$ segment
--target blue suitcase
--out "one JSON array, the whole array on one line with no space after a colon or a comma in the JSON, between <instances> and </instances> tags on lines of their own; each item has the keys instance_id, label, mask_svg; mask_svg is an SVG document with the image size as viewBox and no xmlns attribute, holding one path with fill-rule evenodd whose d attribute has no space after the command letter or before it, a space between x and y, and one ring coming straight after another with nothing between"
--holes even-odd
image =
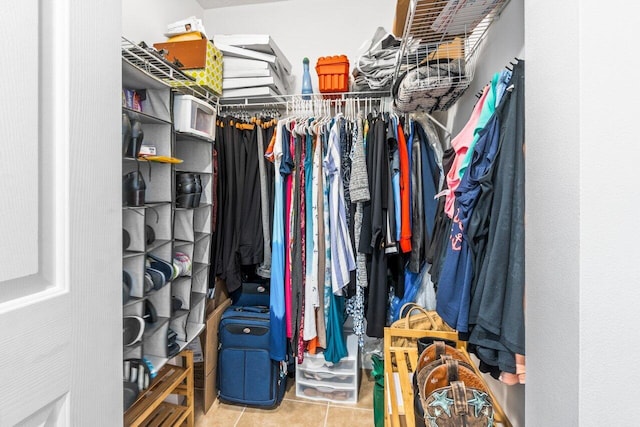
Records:
<instances>
[{"instance_id":1,"label":"blue suitcase","mask_svg":"<svg viewBox=\"0 0 640 427\"><path fill-rule=\"evenodd\" d=\"M240 287L235 291L230 294L234 306L259 306L270 307L270 281L271 280L257 277L243 281Z\"/></svg>"},{"instance_id":2,"label":"blue suitcase","mask_svg":"<svg viewBox=\"0 0 640 427\"><path fill-rule=\"evenodd\" d=\"M279 362L271 360L269 349L270 315L268 308L231 306L223 313L219 327L219 332L218 385L220 400L225 402L267 408L275 407L281 402L285 392L287 377Z\"/></svg>"}]
</instances>

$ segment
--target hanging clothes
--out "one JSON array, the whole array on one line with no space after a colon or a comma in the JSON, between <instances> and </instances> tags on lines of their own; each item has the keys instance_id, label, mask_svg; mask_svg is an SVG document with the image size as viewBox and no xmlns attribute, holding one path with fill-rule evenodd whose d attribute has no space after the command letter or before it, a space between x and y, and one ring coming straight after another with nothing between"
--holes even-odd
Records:
<instances>
[{"instance_id":1,"label":"hanging clothes","mask_svg":"<svg viewBox=\"0 0 640 427\"><path fill-rule=\"evenodd\" d=\"M396 125L391 125L396 128L400 168L400 212L401 216L400 221L401 226L399 244L402 253L411 252L411 237L412 233L411 224L411 214L410 210L411 198L410 192L411 186L411 172L409 160L409 153L403 129L400 123Z\"/></svg>"},{"instance_id":2,"label":"hanging clothes","mask_svg":"<svg viewBox=\"0 0 640 427\"><path fill-rule=\"evenodd\" d=\"M462 178L470 163L473 157L474 148L478 140L480 132L484 129L490 119L493 115L497 106L497 87L500 77L500 73L495 73L490 83L487 88L488 90L487 95L475 128L473 138L465 155L462 159L459 168L459 177Z\"/></svg>"},{"instance_id":3,"label":"hanging clothes","mask_svg":"<svg viewBox=\"0 0 640 427\"><path fill-rule=\"evenodd\" d=\"M433 147L440 146L440 142L432 124L430 124L431 132L427 132L424 126L414 121L415 137L419 139L420 145L421 161L422 171L421 175L422 183L422 192L424 215L424 220L425 260L426 258L426 248L429 247L433 232L438 204L436 197L435 197L439 190L439 186L443 176L442 170L438 164L437 155Z\"/></svg>"},{"instance_id":4,"label":"hanging clothes","mask_svg":"<svg viewBox=\"0 0 640 427\"><path fill-rule=\"evenodd\" d=\"M478 281L473 297L474 314L477 309L478 320L470 338L479 348L478 353L490 364L497 362L497 366L503 371L515 373L515 354L525 355L524 326L524 288L525 284L524 265L524 210L525 206L524 189L524 101L525 80L524 61L519 61L514 67L509 86L511 90L510 99L506 102L507 92L503 97L498 114L501 122L499 148L499 155L495 161L491 187L483 180L481 189L492 195L487 211L490 219L484 246L484 253L478 273ZM480 220L485 212L478 212Z\"/></svg>"},{"instance_id":5,"label":"hanging clothes","mask_svg":"<svg viewBox=\"0 0 640 427\"><path fill-rule=\"evenodd\" d=\"M440 282L437 297L437 312L447 323L459 331L465 333L469 331L469 311L473 273L472 261L467 234L470 220L480 190L480 186L476 176L482 176L490 169L497 154L498 149L499 127L498 117L494 115L487 125L480 133L481 137L475 147L474 158L477 158L469 172L463 177L456 191L455 211L445 259L440 276Z\"/></svg>"},{"instance_id":6,"label":"hanging clothes","mask_svg":"<svg viewBox=\"0 0 640 427\"><path fill-rule=\"evenodd\" d=\"M304 344L305 298L305 292L306 260L305 256L306 244L305 199L306 201L305 167L304 167L306 152L306 135L298 133L296 137L296 185L294 191L296 198L294 245L295 250L293 284L297 292L296 298L297 302L296 317L296 333L294 345L298 358L298 363L302 363L304 355Z\"/></svg>"},{"instance_id":7,"label":"hanging clothes","mask_svg":"<svg viewBox=\"0 0 640 427\"><path fill-rule=\"evenodd\" d=\"M351 201L356 204L356 210L354 216L354 248L358 248L360 244L360 235L362 227L363 209L363 203L370 200L369 188L364 141L364 127L362 113L359 112L356 127L356 136L355 141L352 147L352 178L350 181L350 189ZM364 311L365 301L364 289L368 284L366 264L366 255L356 250L356 294L353 300L352 307L350 313L353 319L353 327L354 333L358 336L359 346L364 346Z\"/></svg>"},{"instance_id":8,"label":"hanging clothes","mask_svg":"<svg viewBox=\"0 0 640 427\"><path fill-rule=\"evenodd\" d=\"M240 266L237 261L237 256L239 237L235 219L240 217L240 204L239 199L241 194L240 169L235 159L239 158L240 138L240 131L236 129L234 119L230 117L224 117L218 122L222 130L218 148L218 157L220 162L219 187L218 196L220 207L218 211L218 231L216 235L216 258L213 263L216 276L225 281L228 291L232 292L239 288L241 284Z\"/></svg>"},{"instance_id":9,"label":"hanging clothes","mask_svg":"<svg viewBox=\"0 0 640 427\"><path fill-rule=\"evenodd\" d=\"M451 142L452 147L455 151L455 156L454 161L447 175L447 186L448 190L445 201L445 211L450 218L453 218L454 210L455 191L460 183L460 176L459 171L461 164L465 157L469 147L473 139L480 115L486 99L490 90L486 86L482 95L476 104L473 110L470 118L458 135Z\"/></svg>"},{"instance_id":10,"label":"hanging clothes","mask_svg":"<svg viewBox=\"0 0 640 427\"><path fill-rule=\"evenodd\" d=\"M271 164L265 164L263 157L265 153L264 144L265 131L258 123L245 123L231 117L221 117L218 121L217 141L215 142L216 164L211 185L215 187L214 200L216 229L212 240L211 261L211 276L224 280L228 290L232 292L240 287L243 275L252 274L256 272L268 275L270 260L270 245L271 225L269 224L271 207L273 203L273 192L268 189L273 186L274 169ZM266 134L271 135L273 131L269 130Z\"/></svg>"},{"instance_id":11,"label":"hanging clothes","mask_svg":"<svg viewBox=\"0 0 640 427\"><path fill-rule=\"evenodd\" d=\"M318 270L317 264L318 258L316 247L318 243L317 224L317 187L314 193L314 185L317 185L317 177L314 173L315 148L313 142L313 136L310 132L306 134L305 143L306 143L305 152L304 168L305 174L305 210L306 214L305 223L305 238L306 242L305 249L305 270L304 317L303 337L305 341L310 341L317 336L316 310L319 305L319 299L317 278Z\"/></svg>"},{"instance_id":12,"label":"hanging clothes","mask_svg":"<svg viewBox=\"0 0 640 427\"><path fill-rule=\"evenodd\" d=\"M270 278L271 262L271 221L272 203L270 199L269 189L274 186L273 179L273 167L269 168L268 163L265 158L265 141L269 142L273 133L272 126L267 127L257 126L257 146L258 162L260 178L260 203L263 239L263 260L256 271L258 275L266 278Z\"/></svg>"},{"instance_id":13,"label":"hanging clothes","mask_svg":"<svg viewBox=\"0 0 640 427\"><path fill-rule=\"evenodd\" d=\"M383 337L386 322L387 300L387 258L383 245L385 241L387 220L389 177L389 159L386 141L386 126L384 120L380 118L372 118L367 139L367 166L371 201L364 206L363 221L359 250L364 253L370 255L369 280L366 315L367 325L367 335L373 337Z\"/></svg>"},{"instance_id":14,"label":"hanging clothes","mask_svg":"<svg viewBox=\"0 0 640 427\"><path fill-rule=\"evenodd\" d=\"M291 150L293 136L291 132L291 128L295 123L288 123L284 130L284 138L282 143L283 151L283 159L280 166L280 171L283 175L284 181L284 210L279 214L283 215L284 227L284 267L285 313L285 317L287 333L287 338L291 339L293 337L292 312L292 281L291 274L292 258L291 235L291 211L292 207L293 175L293 170L295 166Z\"/></svg>"},{"instance_id":15,"label":"hanging clothes","mask_svg":"<svg viewBox=\"0 0 640 427\"><path fill-rule=\"evenodd\" d=\"M239 216L243 221L237 220L239 234L238 253L240 266L252 265L258 265L264 261L264 240L261 204L261 192L259 159L262 155L258 149L258 126L251 124L241 126L239 149L240 153L239 158L242 180L240 198L241 205Z\"/></svg>"},{"instance_id":16,"label":"hanging clothes","mask_svg":"<svg viewBox=\"0 0 640 427\"><path fill-rule=\"evenodd\" d=\"M283 156L283 144L287 139L284 121L279 121L274 136L274 143L272 147L272 154L267 153L273 160L276 172L274 179L274 207L272 241L272 256L270 290L270 358L277 361L285 360L287 355L286 332L285 283L284 279L285 261L284 218L282 214L284 206L284 183L280 168Z\"/></svg>"},{"instance_id":17,"label":"hanging clothes","mask_svg":"<svg viewBox=\"0 0 640 427\"><path fill-rule=\"evenodd\" d=\"M325 141L319 125L316 129L316 144L314 152L314 197L317 210L317 214L314 218L317 225L317 234L314 227L314 238L317 243L316 249L314 249L314 256L317 257L317 277L319 306L316 313L317 345L322 348L326 348L327 344L326 333L326 304L328 303L326 292L326 279L327 267L325 229L325 195L324 190L325 178L322 159L324 147L323 141ZM313 264L316 265L315 259Z\"/></svg>"},{"instance_id":18,"label":"hanging clothes","mask_svg":"<svg viewBox=\"0 0 640 427\"><path fill-rule=\"evenodd\" d=\"M331 283L333 294L342 295L342 288L350 282L350 271L355 270L355 259L348 231L344 193L341 171L340 138L340 128L341 118L339 117L332 127L329 136L326 155L323 162L329 190L329 221L331 229L330 237L332 266L331 273Z\"/></svg>"},{"instance_id":19,"label":"hanging clothes","mask_svg":"<svg viewBox=\"0 0 640 427\"><path fill-rule=\"evenodd\" d=\"M434 236L427 255L427 261L432 264L429 272L435 287L438 288L439 278L442 265L446 252L451 223L451 220L445 211L445 198L440 196L436 210L437 214L434 226ZM451 147L444 151L442 160L443 174L447 176L453 164L455 156L455 150ZM443 183L443 189L442 193L448 189L446 179Z\"/></svg>"}]
</instances>

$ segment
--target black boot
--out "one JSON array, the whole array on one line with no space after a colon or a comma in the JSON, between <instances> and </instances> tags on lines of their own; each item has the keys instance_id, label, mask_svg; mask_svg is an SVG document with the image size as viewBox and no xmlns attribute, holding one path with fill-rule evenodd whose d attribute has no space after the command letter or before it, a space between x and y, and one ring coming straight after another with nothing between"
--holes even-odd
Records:
<instances>
[{"instance_id":1,"label":"black boot","mask_svg":"<svg viewBox=\"0 0 640 427\"><path fill-rule=\"evenodd\" d=\"M123 197L123 202L124 206L137 207L143 206L145 202L145 194L146 186L142 174L138 171L131 171L123 177L122 191Z\"/></svg>"},{"instance_id":2,"label":"black boot","mask_svg":"<svg viewBox=\"0 0 640 427\"><path fill-rule=\"evenodd\" d=\"M124 112L122 115L122 137L123 155L126 155L128 147L130 143L131 135L132 131L131 122L128 115Z\"/></svg>"},{"instance_id":3,"label":"black boot","mask_svg":"<svg viewBox=\"0 0 640 427\"><path fill-rule=\"evenodd\" d=\"M198 185L196 179L197 174L191 173L180 173L176 175L176 207L181 208L190 208L194 207L196 195L198 189Z\"/></svg>"},{"instance_id":4,"label":"black boot","mask_svg":"<svg viewBox=\"0 0 640 427\"><path fill-rule=\"evenodd\" d=\"M195 183L196 181L195 188L195 194L193 198L191 208L195 208L199 207L201 198L202 190L202 185L201 178L200 174L196 174L195 177Z\"/></svg>"},{"instance_id":5,"label":"black boot","mask_svg":"<svg viewBox=\"0 0 640 427\"><path fill-rule=\"evenodd\" d=\"M137 158L139 154L143 140L144 134L141 122L135 119L131 120L131 138L126 150L125 155L132 158Z\"/></svg>"}]
</instances>

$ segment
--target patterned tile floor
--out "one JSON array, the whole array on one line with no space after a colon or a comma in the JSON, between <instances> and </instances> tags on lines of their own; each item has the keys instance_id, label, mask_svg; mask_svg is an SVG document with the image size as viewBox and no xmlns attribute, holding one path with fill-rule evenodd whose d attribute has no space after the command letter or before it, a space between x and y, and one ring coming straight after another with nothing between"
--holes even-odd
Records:
<instances>
[{"instance_id":1,"label":"patterned tile floor","mask_svg":"<svg viewBox=\"0 0 640 427\"><path fill-rule=\"evenodd\" d=\"M373 414L373 387L374 383L369 371L363 371L359 391L359 400L357 404L342 404L316 401L295 396L295 383L293 379L288 379L287 390L283 401L276 409L258 409L215 402L207 414L203 414L201 394L196 389L196 427L229 427L233 426L242 427L262 426L267 427L365 427L370 427L374 425Z\"/></svg>"}]
</instances>

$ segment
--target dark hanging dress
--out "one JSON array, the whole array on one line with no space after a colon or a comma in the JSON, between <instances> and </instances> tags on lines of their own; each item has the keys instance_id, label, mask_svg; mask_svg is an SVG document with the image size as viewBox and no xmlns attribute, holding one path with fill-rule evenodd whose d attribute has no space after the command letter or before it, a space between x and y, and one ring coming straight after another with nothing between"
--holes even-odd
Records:
<instances>
[{"instance_id":1,"label":"dark hanging dress","mask_svg":"<svg viewBox=\"0 0 640 427\"><path fill-rule=\"evenodd\" d=\"M370 132L367 142L367 163L371 197L369 218L363 218L363 226L360 243L360 251L371 254L370 263L368 294L366 311L367 327L366 334L371 337L383 337L386 320L387 298L387 259L383 245L385 239L387 219L389 178L389 159L386 138L385 121L378 117L370 126ZM364 223L368 223L366 229Z\"/></svg>"}]
</instances>

